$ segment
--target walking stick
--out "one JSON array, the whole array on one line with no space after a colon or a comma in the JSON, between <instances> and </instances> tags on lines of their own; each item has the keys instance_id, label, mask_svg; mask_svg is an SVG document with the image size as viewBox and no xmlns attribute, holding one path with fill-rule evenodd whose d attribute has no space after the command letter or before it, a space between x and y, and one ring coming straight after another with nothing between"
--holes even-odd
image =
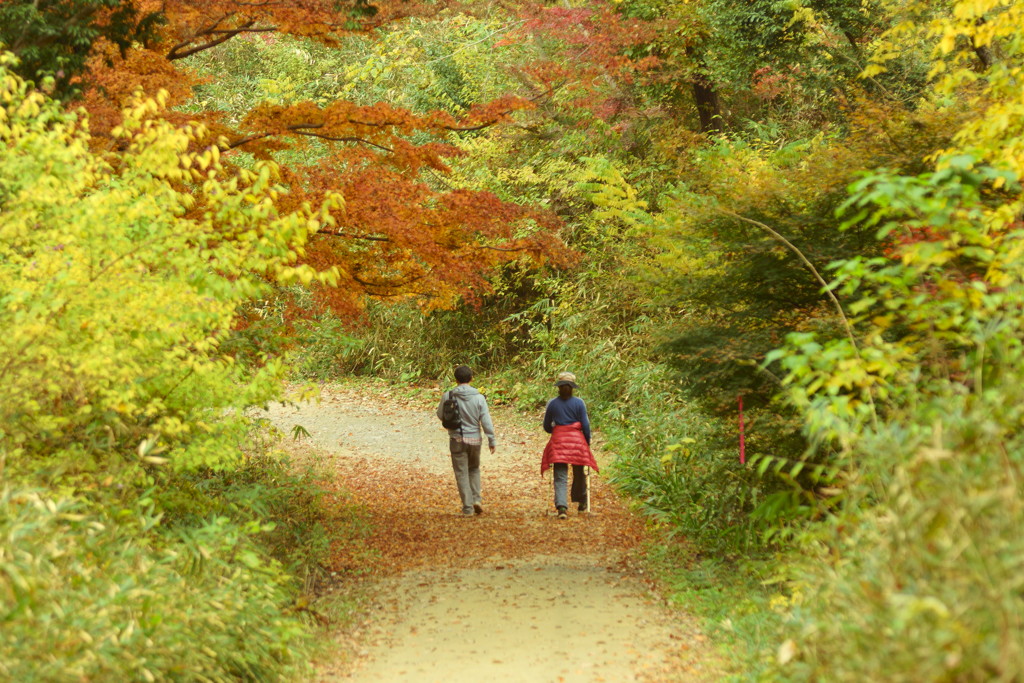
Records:
<instances>
[{"instance_id":1,"label":"walking stick","mask_svg":"<svg viewBox=\"0 0 1024 683\"><path fill-rule=\"evenodd\" d=\"M588 466L586 466L585 471L586 493L586 507L585 512L589 514L591 511L591 501L590 478L591 468Z\"/></svg>"}]
</instances>

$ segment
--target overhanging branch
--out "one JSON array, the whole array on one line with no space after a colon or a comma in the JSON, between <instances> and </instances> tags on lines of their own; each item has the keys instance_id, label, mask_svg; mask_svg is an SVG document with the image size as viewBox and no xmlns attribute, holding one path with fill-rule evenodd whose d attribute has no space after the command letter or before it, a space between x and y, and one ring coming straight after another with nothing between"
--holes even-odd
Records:
<instances>
[{"instance_id":1,"label":"overhanging branch","mask_svg":"<svg viewBox=\"0 0 1024 683\"><path fill-rule=\"evenodd\" d=\"M256 33L275 32L279 29L275 26L258 28L253 28L256 22L255 20L248 21L240 26L229 29L218 29L217 27L227 16L218 20L214 25L195 34L192 39L177 44L167 53L166 58L170 61L181 59L215 47L240 34L247 33ZM193 40L210 36L218 36L206 42L192 47L188 47Z\"/></svg>"},{"instance_id":2,"label":"overhanging branch","mask_svg":"<svg viewBox=\"0 0 1024 683\"><path fill-rule=\"evenodd\" d=\"M249 143L277 135L282 135L290 133L323 139L328 141L347 142L362 144L373 147L389 153L394 151L383 145L355 136L333 136L315 132L316 129L322 128L324 124L294 124L277 133L260 133L249 135L228 144L228 149L235 149Z\"/></svg>"},{"instance_id":3,"label":"overhanging branch","mask_svg":"<svg viewBox=\"0 0 1024 683\"><path fill-rule=\"evenodd\" d=\"M334 231L330 231L321 229L316 234L331 237L332 237L369 241L390 242L390 238L382 236L364 235Z\"/></svg>"}]
</instances>

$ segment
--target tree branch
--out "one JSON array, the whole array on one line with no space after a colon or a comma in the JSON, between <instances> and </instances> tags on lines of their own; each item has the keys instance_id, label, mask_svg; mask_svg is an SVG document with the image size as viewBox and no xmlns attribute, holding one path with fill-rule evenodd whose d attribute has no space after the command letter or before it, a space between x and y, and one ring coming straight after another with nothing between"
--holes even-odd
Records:
<instances>
[{"instance_id":1,"label":"tree branch","mask_svg":"<svg viewBox=\"0 0 1024 683\"><path fill-rule=\"evenodd\" d=\"M390 148L361 138L349 136L337 137L317 133L307 130L307 128L314 127L322 127L320 126L290 126L288 130L297 134L313 137L330 141L347 142L359 143L374 147L389 153L395 151Z\"/></svg>"},{"instance_id":2,"label":"tree branch","mask_svg":"<svg viewBox=\"0 0 1024 683\"><path fill-rule=\"evenodd\" d=\"M503 252L516 252L525 251L529 250L529 247L507 248L498 247L486 245L478 245L471 248L474 249L480 250L484 249L493 250Z\"/></svg>"},{"instance_id":3,"label":"tree branch","mask_svg":"<svg viewBox=\"0 0 1024 683\"><path fill-rule=\"evenodd\" d=\"M390 242L391 238L380 236L360 235L353 233L348 233L332 231L320 230L316 234L325 236L360 240L384 242Z\"/></svg>"},{"instance_id":4,"label":"tree branch","mask_svg":"<svg viewBox=\"0 0 1024 683\"><path fill-rule=\"evenodd\" d=\"M166 58L170 61L182 59L197 53L213 48L242 33L256 33L275 32L279 29L275 26L260 28L252 28L256 21L252 20L236 28L230 29L216 29L223 18L211 27L195 34L191 40L182 42L176 45L167 53ZM218 37L202 44L186 49L192 40L200 37L218 35Z\"/></svg>"},{"instance_id":5,"label":"tree branch","mask_svg":"<svg viewBox=\"0 0 1024 683\"><path fill-rule=\"evenodd\" d=\"M767 225L759 221L748 218L730 210L718 207L717 211L738 220L758 227L767 232L774 238L783 244L794 253L814 276L821 285L823 289L832 302L845 328L848 337L855 350L860 351L850 323L837 297L815 267L799 249L779 233Z\"/></svg>"},{"instance_id":6,"label":"tree branch","mask_svg":"<svg viewBox=\"0 0 1024 683\"><path fill-rule=\"evenodd\" d=\"M354 273L350 275L354 281L366 287L373 288L383 289L403 287L423 279L423 275L408 278L402 281L388 282L372 282L361 278ZM374 296L385 296L382 294L374 294Z\"/></svg>"},{"instance_id":7,"label":"tree branch","mask_svg":"<svg viewBox=\"0 0 1024 683\"><path fill-rule=\"evenodd\" d=\"M283 133L257 133L246 136L228 144L228 149L235 149L248 143L277 135L289 133L314 137L330 141L361 143L392 154L393 150L387 147L362 138L351 136L331 136L313 132L314 129L322 128L324 124L295 124L287 127Z\"/></svg>"},{"instance_id":8,"label":"tree branch","mask_svg":"<svg viewBox=\"0 0 1024 683\"><path fill-rule=\"evenodd\" d=\"M857 343L850 323L838 299L810 261L805 257L801 251L779 233L760 221L748 218L729 210L720 208L716 209L721 213L763 229L794 252L807 268L811 271L833 303L845 328L846 334L857 356L861 358L861 351ZM868 383L865 387L868 403L871 409L871 419L876 428L878 423L877 410L874 402L872 386Z\"/></svg>"}]
</instances>

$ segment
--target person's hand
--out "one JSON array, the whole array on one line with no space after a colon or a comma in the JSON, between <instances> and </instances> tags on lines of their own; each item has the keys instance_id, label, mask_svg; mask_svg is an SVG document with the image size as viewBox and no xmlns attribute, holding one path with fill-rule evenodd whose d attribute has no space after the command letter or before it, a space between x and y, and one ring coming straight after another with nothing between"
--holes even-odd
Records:
<instances>
[{"instance_id":1,"label":"person's hand","mask_svg":"<svg viewBox=\"0 0 1024 683\"><path fill-rule=\"evenodd\" d=\"M491 445L493 446L489 446L490 453L493 454L495 453L496 447L496 446Z\"/></svg>"}]
</instances>

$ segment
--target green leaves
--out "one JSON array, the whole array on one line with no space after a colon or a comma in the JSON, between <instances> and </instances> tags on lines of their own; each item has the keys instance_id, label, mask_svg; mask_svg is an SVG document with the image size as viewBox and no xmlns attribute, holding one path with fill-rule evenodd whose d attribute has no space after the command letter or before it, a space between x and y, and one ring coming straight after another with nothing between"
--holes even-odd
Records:
<instances>
[{"instance_id":1,"label":"green leaves","mask_svg":"<svg viewBox=\"0 0 1024 683\"><path fill-rule=\"evenodd\" d=\"M219 349L233 328L237 307L265 289L269 280L330 281L337 274L294 265L309 237L330 220L328 211L341 200L332 196L319 208L301 206L289 213L279 212L271 198L281 194L276 167L266 162L232 175L221 165L217 146L204 146L202 129L155 122L149 117L161 109L158 100L136 100L112 135L125 151L117 156L93 152L86 124L0 69L0 191L4 207L0 220L0 353L0 378L9 389L0 409L0 447L17 454L6 463L11 470L25 471L42 465L60 473L109 468L127 477L141 476L142 468L167 464L176 468L227 467L238 461L248 427L243 410L277 395L282 366L270 361L250 375ZM159 460L139 460L134 454L142 441L162 450ZM123 472L122 461L139 463L139 469Z\"/></svg>"},{"instance_id":2,"label":"green leaves","mask_svg":"<svg viewBox=\"0 0 1024 683\"><path fill-rule=\"evenodd\" d=\"M224 680L230 679L272 680L305 667L302 620L280 612L280 606L290 602L291 582L279 563L268 558L254 541L261 528L234 524L225 519L211 519L177 538L150 533L160 520L145 498L115 513L95 505L34 490L1 490L0 495L0 615L5 625L0 640L0 675L11 680L91 678L117 680L154 680L172 675L187 679Z\"/></svg>"},{"instance_id":3,"label":"green leaves","mask_svg":"<svg viewBox=\"0 0 1024 683\"><path fill-rule=\"evenodd\" d=\"M789 335L785 346L767 355L785 369L786 398L801 410L810 439L833 449L831 461L842 484L843 504L818 533L825 550L801 567L800 580L809 584L816 601L791 614L793 626L778 638L800 636L800 655L779 662L789 677L800 679L870 680L912 667L921 679L970 678L980 671L1012 677L1024 667L1019 648L1006 643L1003 623L1023 609L1016 586L1022 569L1019 524L1024 497L1018 476L1024 448L1019 437L1024 360L1024 231L1006 207L1017 204L1016 176L965 155L940 159L935 172L903 177L887 171L871 174L854 184L843 210L855 212L849 222L876 225L891 243L887 259L846 259L833 264L837 276L832 288L854 301L846 309L855 315L856 343L806 333ZM780 466L774 458L760 467ZM815 554L817 543L803 546Z\"/></svg>"},{"instance_id":4,"label":"green leaves","mask_svg":"<svg viewBox=\"0 0 1024 683\"><path fill-rule=\"evenodd\" d=\"M153 37L154 31L164 20L159 12L140 13L134 4L112 0L53 0L46 2L15 0L0 5L0 45L18 55L20 61L15 70L24 78L38 83L48 81L48 87L55 87L58 97L70 97L82 86L74 80L84 69L94 43L104 38L123 50L136 41L141 42Z\"/></svg>"},{"instance_id":5,"label":"green leaves","mask_svg":"<svg viewBox=\"0 0 1024 683\"><path fill-rule=\"evenodd\" d=\"M607 159L602 157L592 157L582 159L587 168L581 173L583 180L578 186L597 209L591 214L593 220L604 223L604 239L616 236L616 227L623 226L622 235L626 237L636 237L648 233L653 219L648 209L648 203L640 198L635 187L627 181L618 167Z\"/></svg>"}]
</instances>

